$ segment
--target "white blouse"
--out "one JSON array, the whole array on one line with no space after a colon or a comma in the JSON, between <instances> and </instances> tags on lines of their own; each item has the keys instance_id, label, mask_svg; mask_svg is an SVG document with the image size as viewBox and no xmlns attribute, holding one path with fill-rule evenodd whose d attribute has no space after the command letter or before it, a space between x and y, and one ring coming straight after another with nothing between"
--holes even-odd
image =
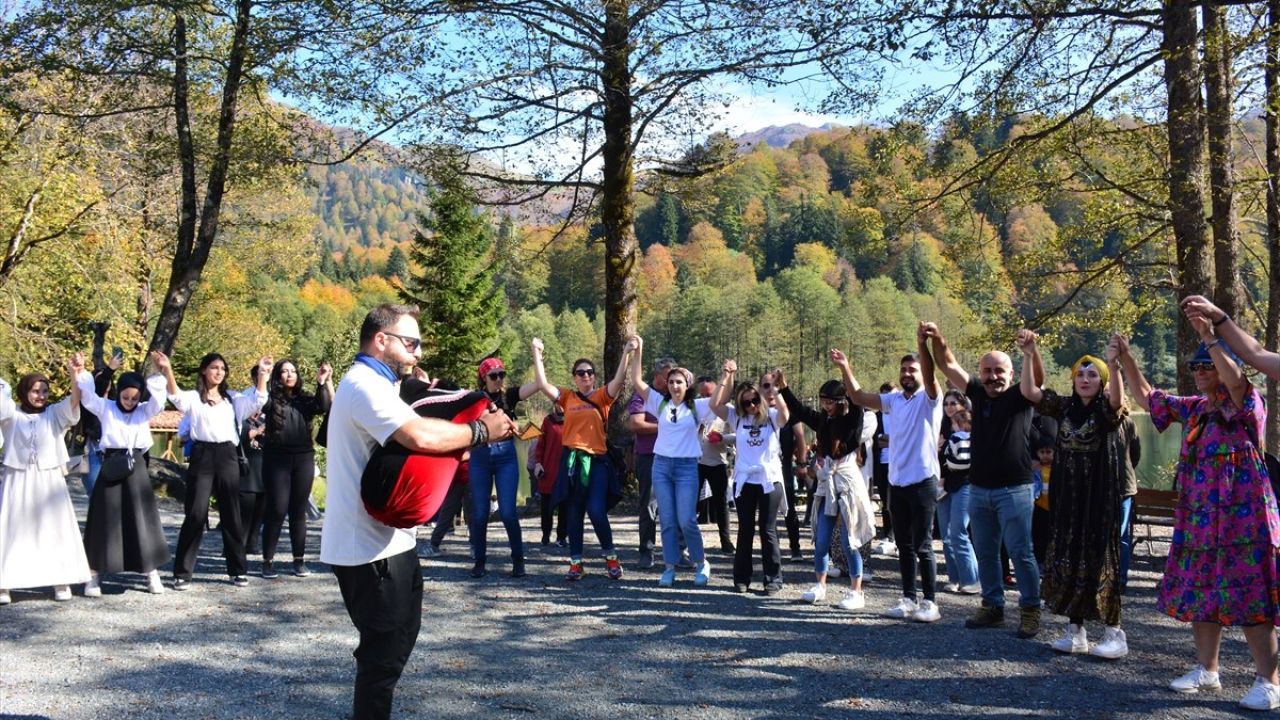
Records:
<instances>
[{"instance_id":1,"label":"white blouse","mask_svg":"<svg viewBox=\"0 0 1280 720\"><path fill-rule=\"evenodd\" d=\"M40 470L59 470L64 472L69 459L64 436L67 429L79 420L79 406L72 407L70 397L48 407L41 413L29 414L20 410L14 403L9 384L0 378L0 429L3 433L4 443L3 465L7 467L20 470L33 464Z\"/></svg>"},{"instance_id":2,"label":"white blouse","mask_svg":"<svg viewBox=\"0 0 1280 720\"><path fill-rule=\"evenodd\" d=\"M255 386L252 392L233 394L229 400L225 399L212 406L201 399L198 390L180 391L169 398L170 402L189 418L189 438L198 442L239 444L239 429L242 421L265 405L269 395L264 391L258 392Z\"/></svg>"},{"instance_id":3,"label":"white blouse","mask_svg":"<svg viewBox=\"0 0 1280 720\"><path fill-rule=\"evenodd\" d=\"M103 398L96 394L93 377L88 371L83 371L76 376L76 382L81 392L81 403L84 409L96 415L101 422L102 434L100 445L102 449L135 449L150 450L152 443L149 421L165 408L167 383L164 377L158 374L147 378L146 383L151 398L145 403L141 403L130 413L121 411L115 400Z\"/></svg>"}]
</instances>

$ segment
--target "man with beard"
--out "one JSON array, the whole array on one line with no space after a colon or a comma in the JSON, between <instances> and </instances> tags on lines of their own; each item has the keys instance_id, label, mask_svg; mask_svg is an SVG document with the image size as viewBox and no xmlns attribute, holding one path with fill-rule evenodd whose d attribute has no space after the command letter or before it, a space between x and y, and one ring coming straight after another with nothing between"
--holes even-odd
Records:
<instances>
[{"instance_id":1,"label":"man with beard","mask_svg":"<svg viewBox=\"0 0 1280 720\"><path fill-rule=\"evenodd\" d=\"M935 599L936 561L932 547L932 532L940 472L937 450L942 414L942 393L935 376L933 359L928 349L925 324L921 323L917 332L918 352L905 355L900 361L899 391L877 394L862 391L843 352L831 349L831 360L840 367L850 400L857 405L882 412L886 432L892 439L889 448L889 509L896 538L903 593L898 603L883 613L887 617L929 623L941 619ZM923 599L917 604L915 580L918 565Z\"/></svg>"},{"instance_id":2,"label":"man with beard","mask_svg":"<svg viewBox=\"0 0 1280 720\"><path fill-rule=\"evenodd\" d=\"M1017 636L1021 638L1033 637L1038 633L1040 616L1040 579L1031 541L1031 522L1034 500L1031 483L1031 443L1033 407L1014 381L1012 361L1006 353L992 350L981 357L977 379L969 375L957 361L935 324L926 322L921 331L931 339L933 356L949 381L972 401L970 523L983 597L979 611L965 625L971 629L995 627L1004 623L1004 584L1000 554L1002 540L1012 560L1019 594L1020 620ZM1033 367L1037 385L1043 384L1043 367L1037 362Z\"/></svg>"}]
</instances>

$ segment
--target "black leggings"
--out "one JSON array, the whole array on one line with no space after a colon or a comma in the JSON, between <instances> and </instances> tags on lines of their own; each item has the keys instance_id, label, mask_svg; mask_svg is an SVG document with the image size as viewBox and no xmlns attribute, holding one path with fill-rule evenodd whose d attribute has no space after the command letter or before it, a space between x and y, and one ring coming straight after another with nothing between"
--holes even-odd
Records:
<instances>
[{"instance_id":1,"label":"black leggings","mask_svg":"<svg viewBox=\"0 0 1280 720\"><path fill-rule=\"evenodd\" d=\"M553 527L554 516L558 515L558 519L555 523L556 541L563 541L567 538L566 517L566 503L562 502L557 506L552 507L550 493L545 493L540 496L542 544L548 544Z\"/></svg>"},{"instance_id":2,"label":"black leggings","mask_svg":"<svg viewBox=\"0 0 1280 720\"><path fill-rule=\"evenodd\" d=\"M227 573L232 577L245 575L247 565L244 544L245 534L241 526L239 487L240 482L237 448L232 442L218 443L196 442L188 471L184 502L185 516L179 535L174 565L174 577L189 579L193 573L208 518L210 494L217 500Z\"/></svg>"},{"instance_id":3,"label":"black leggings","mask_svg":"<svg viewBox=\"0 0 1280 720\"><path fill-rule=\"evenodd\" d=\"M315 452L287 453L273 452L269 449L264 451L263 476L268 501L262 541L264 560L273 561L287 512L293 557L299 559L305 556L307 528L307 513L315 472Z\"/></svg>"}]
</instances>

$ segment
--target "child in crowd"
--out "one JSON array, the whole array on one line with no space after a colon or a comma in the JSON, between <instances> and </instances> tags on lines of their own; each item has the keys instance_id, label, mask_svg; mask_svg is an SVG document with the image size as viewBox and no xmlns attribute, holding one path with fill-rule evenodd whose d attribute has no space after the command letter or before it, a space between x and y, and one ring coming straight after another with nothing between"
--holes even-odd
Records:
<instances>
[{"instance_id":1,"label":"child in crowd","mask_svg":"<svg viewBox=\"0 0 1280 720\"><path fill-rule=\"evenodd\" d=\"M1052 442L1043 441L1035 450L1036 460L1033 464L1032 478L1035 501L1032 519L1032 535L1034 554L1038 564L1044 565L1051 529L1051 521L1049 499L1049 489L1054 458L1054 447Z\"/></svg>"}]
</instances>

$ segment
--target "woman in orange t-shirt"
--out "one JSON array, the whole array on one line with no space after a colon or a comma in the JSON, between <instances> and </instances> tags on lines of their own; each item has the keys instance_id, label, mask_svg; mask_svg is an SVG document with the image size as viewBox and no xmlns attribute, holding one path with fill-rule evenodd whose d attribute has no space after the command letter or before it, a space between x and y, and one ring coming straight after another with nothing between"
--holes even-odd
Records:
<instances>
[{"instance_id":1,"label":"woman in orange t-shirt","mask_svg":"<svg viewBox=\"0 0 1280 720\"><path fill-rule=\"evenodd\" d=\"M620 579L622 575L607 514L611 476L607 451L607 420L611 406L622 389L634 344L628 341L614 376L606 386L597 389L595 364L585 358L576 360L572 366L574 387L556 387L547 380L543 360L543 343L536 337L531 343L536 383L541 391L555 402L563 411L563 450L553 498L553 505L563 497L566 503L570 557L570 567L564 579L575 582L584 575L583 554L585 517L589 515L606 558L606 569L610 579Z\"/></svg>"}]
</instances>

